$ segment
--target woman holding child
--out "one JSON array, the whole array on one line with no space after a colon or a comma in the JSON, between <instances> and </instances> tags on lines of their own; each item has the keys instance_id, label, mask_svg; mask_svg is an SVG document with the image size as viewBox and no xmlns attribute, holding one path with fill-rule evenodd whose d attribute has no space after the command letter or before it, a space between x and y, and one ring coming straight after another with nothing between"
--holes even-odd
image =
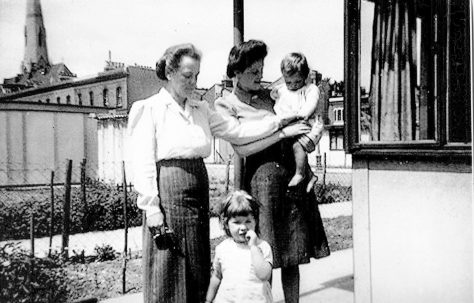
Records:
<instances>
[{"instance_id":1,"label":"woman holding child","mask_svg":"<svg viewBox=\"0 0 474 303\"><path fill-rule=\"evenodd\" d=\"M244 188L262 204L259 217L261 238L268 241L273 250L273 268L281 268L282 284L286 302L299 302L299 264L309 263L311 257L319 258L329 255L329 248L312 186L315 181L307 163L302 174L302 180L294 180L296 166L293 148L294 140L281 140L285 138L278 132L259 141L240 146L234 145L234 151L245 157ZM261 87L262 74L267 48L264 42L256 40L250 40L233 47L230 52L227 68L228 77L233 78L235 86L232 93L215 101L216 110L240 123L249 123L275 116L274 101L270 96L270 92ZM315 124L310 133L297 139L306 151L311 151L319 140L322 130L321 124ZM299 89L306 85L304 81L293 88Z\"/></svg>"},{"instance_id":2,"label":"woman holding child","mask_svg":"<svg viewBox=\"0 0 474 303\"><path fill-rule=\"evenodd\" d=\"M187 303L204 302L210 277L209 200L209 188L207 172L203 160L211 154L211 136L216 136L229 141L237 147L277 134L281 138L296 136L308 132L310 127L300 124L286 125L295 118L290 116L281 118L273 115L244 123L213 111L209 108L207 103L193 100L192 96L200 69L201 53L191 44L182 44L169 47L157 63L156 68L158 77L165 81L165 86L155 95L134 103L129 114L129 132L134 185L138 194L137 201L138 207L144 211L143 256L144 302L166 302ZM164 229L165 224L172 237L172 246L155 245L154 238L158 239L167 234Z\"/></svg>"}]
</instances>

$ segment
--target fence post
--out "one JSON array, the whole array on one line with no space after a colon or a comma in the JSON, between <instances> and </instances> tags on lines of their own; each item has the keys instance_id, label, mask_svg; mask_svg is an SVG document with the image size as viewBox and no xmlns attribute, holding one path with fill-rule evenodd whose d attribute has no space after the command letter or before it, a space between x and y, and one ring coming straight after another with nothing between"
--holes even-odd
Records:
<instances>
[{"instance_id":1,"label":"fence post","mask_svg":"<svg viewBox=\"0 0 474 303\"><path fill-rule=\"evenodd\" d=\"M63 257L67 259L68 257L69 238L69 234L70 230L69 231L70 210L71 188L72 161L69 159L67 163L66 175L65 188L65 193L63 211L63 223L62 246L62 253Z\"/></svg>"},{"instance_id":2,"label":"fence post","mask_svg":"<svg viewBox=\"0 0 474 303\"><path fill-rule=\"evenodd\" d=\"M227 194L228 192L230 180L230 166L232 159L232 158L229 154L229 157L226 163L225 176L225 193Z\"/></svg>"},{"instance_id":3,"label":"fence post","mask_svg":"<svg viewBox=\"0 0 474 303\"><path fill-rule=\"evenodd\" d=\"M30 213L30 244L31 242L30 257L32 257L33 258L35 253L34 232L34 213L33 208L32 206Z\"/></svg>"},{"instance_id":4,"label":"fence post","mask_svg":"<svg viewBox=\"0 0 474 303\"><path fill-rule=\"evenodd\" d=\"M30 237L31 247L29 263L30 263L30 267L29 276L30 274L29 281L30 285L32 284L31 283L35 282L34 269L34 258L35 254L34 233L34 215L33 206L31 207L30 216ZM34 302L33 300L34 292L30 293L30 302Z\"/></svg>"},{"instance_id":5,"label":"fence post","mask_svg":"<svg viewBox=\"0 0 474 303\"><path fill-rule=\"evenodd\" d=\"M127 210L127 184L125 168L125 163L126 162L122 161L122 174L123 178L122 182L123 188L123 204L124 226L124 246L123 257L122 280L122 293L126 294L126 270L127 260L128 238L128 233Z\"/></svg>"},{"instance_id":6,"label":"fence post","mask_svg":"<svg viewBox=\"0 0 474 303\"><path fill-rule=\"evenodd\" d=\"M51 257L52 251L52 245L54 230L54 171L51 171L51 176L50 189L51 193L50 216L49 237L49 244L48 257Z\"/></svg>"},{"instance_id":7,"label":"fence post","mask_svg":"<svg viewBox=\"0 0 474 303\"><path fill-rule=\"evenodd\" d=\"M81 172L80 176L81 190L81 199L84 212L83 211L84 215L82 222L82 230L85 231L89 231L88 226L89 226L89 222L88 207L86 196L86 161L87 161L84 157L81 163Z\"/></svg>"},{"instance_id":8,"label":"fence post","mask_svg":"<svg viewBox=\"0 0 474 303\"><path fill-rule=\"evenodd\" d=\"M327 165L326 160L326 153L324 153L323 164L323 178L322 183L324 188L326 184L326 163Z\"/></svg>"}]
</instances>

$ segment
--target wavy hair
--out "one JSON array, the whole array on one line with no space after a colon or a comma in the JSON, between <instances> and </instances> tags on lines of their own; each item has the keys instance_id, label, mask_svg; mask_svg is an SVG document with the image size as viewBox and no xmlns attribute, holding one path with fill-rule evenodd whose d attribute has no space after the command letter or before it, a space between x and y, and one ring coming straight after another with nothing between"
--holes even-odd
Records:
<instances>
[{"instance_id":1,"label":"wavy hair","mask_svg":"<svg viewBox=\"0 0 474 303\"><path fill-rule=\"evenodd\" d=\"M257 61L262 60L266 57L267 53L267 45L263 41L257 40L248 40L250 41L243 42L233 47L232 48L229 55L226 73L229 78L233 78L236 72L243 72L247 68Z\"/></svg>"},{"instance_id":2,"label":"wavy hair","mask_svg":"<svg viewBox=\"0 0 474 303\"><path fill-rule=\"evenodd\" d=\"M179 67L182 57L188 56L199 61L201 60L202 55L201 51L196 48L193 44L189 43L183 43L185 44L180 44L169 47L162 56L156 63L156 72L159 79L163 80L167 80L167 75L177 70Z\"/></svg>"}]
</instances>

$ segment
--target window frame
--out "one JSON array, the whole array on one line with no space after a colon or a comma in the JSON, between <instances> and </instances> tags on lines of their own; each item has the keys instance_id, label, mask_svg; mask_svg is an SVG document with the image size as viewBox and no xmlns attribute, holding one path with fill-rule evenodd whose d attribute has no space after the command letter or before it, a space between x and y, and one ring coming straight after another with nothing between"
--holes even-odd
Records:
<instances>
[{"instance_id":1,"label":"window frame","mask_svg":"<svg viewBox=\"0 0 474 303\"><path fill-rule=\"evenodd\" d=\"M343 128L341 132L341 130L340 128L336 128L334 129L329 129L328 133L329 135L329 150L332 151L344 151L344 140L345 140ZM338 143L338 138L340 138L341 136L341 141L342 141L340 145ZM332 141L333 137L335 140L335 148L333 148L333 139Z\"/></svg>"},{"instance_id":2,"label":"window frame","mask_svg":"<svg viewBox=\"0 0 474 303\"><path fill-rule=\"evenodd\" d=\"M436 105L435 140L388 142L360 142L360 117L361 113L360 98L360 45L361 29L360 25L361 17L361 0L345 0L344 38L345 42L344 57L345 72L344 77L344 129L344 148L346 152L355 155L435 155L433 156L447 154L452 155L471 156L471 150L472 142L466 143L448 142L448 120L447 110L449 99L448 88L449 82L449 58L448 54L449 46L449 18L438 18L439 40L440 48L437 63L437 71L440 76L435 80L438 87L438 98ZM450 1L446 0L438 0L435 5L439 15L448 14ZM472 105L472 73L470 77L471 85L470 96Z\"/></svg>"},{"instance_id":3,"label":"window frame","mask_svg":"<svg viewBox=\"0 0 474 303\"><path fill-rule=\"evenodd\" d=\"M103 106L104 107L108 107L110 106L109 101L109 92L108 88L104 88L102 92Z\"/></svg>"},{"instance_id":4,"label":"window frame","mask_svg":"<svg viewBox=\"0 0 474 303\"><path fill-rule=\"evenodd\" d=\"M119 85L116 89L116 107L121 107L119 108L123 107L123 102L122 89Z\"/></svg>"}]
</instances>

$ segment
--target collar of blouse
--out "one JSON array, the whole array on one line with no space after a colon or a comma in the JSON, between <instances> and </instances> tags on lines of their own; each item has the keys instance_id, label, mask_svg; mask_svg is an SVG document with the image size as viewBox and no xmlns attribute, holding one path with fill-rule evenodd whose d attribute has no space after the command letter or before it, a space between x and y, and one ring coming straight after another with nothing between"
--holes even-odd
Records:
<instances>
[{"instance_id":1,"label":"collar of blouse","mask_svg":"<svg viewBox=\"0 0 474 303\"><path fill-rule=\"evenodd\" d=\"M168 107L175 107L175 106L180 109L183 109L178 103L172 96L166 88L163 88L161 93L163 94L165 101L164 99L164 104ZM189 105L191 107L195 108L199 106L198 102L188 98L184 102L186 107L186 105Z\"/></svg>"},{"instance_id":2,"label":"collar of blouse","mask_svg":"<svg viewBox=\"0 0 474 303\"><path fill-rule=\"evenodd\" d=\"M237 96L239 100L247 104L250 104L252 100L256 100L259 96L260 91L254 92L249 92L244 90L237 84L234 88L233 93Z\"/></svg>"}]
</instances>

